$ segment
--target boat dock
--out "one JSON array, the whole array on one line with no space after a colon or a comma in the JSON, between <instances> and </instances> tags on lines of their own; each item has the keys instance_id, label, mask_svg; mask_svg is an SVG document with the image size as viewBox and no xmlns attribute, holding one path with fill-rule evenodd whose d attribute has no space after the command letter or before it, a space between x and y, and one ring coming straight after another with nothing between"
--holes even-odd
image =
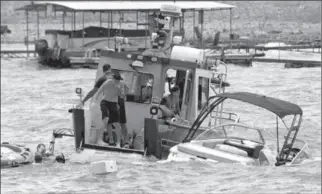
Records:
<instances>
[{"instance_id":1,"label":"boat dock","mask_svg":"<svg viewBox=\"0 0 322 194\"><path fill-rule=\"evenodd\" d=\"M34 58L38 56L36 52L31 50L1 50L1 59L18 58L27 58L31 57Z\"/></svg>"},{"instance_id":2,"label":"boat dock","mask_svg":"<svg viewBox=\"0 0 322 194\"><path fill-rule=\"evenodd\" d=\"M321 65L321 53L304 52L300 52L285 50L267 50L269 51L265 51L265 55L264 57L254 58L253 62L254 61L258 62L273 63L285 63L285 68L290 68L311 67L320 67Z\"/></svg>"},{"instance_id":3,"label":"boat dock","mask_svg":"<svg viewBox=\"0 0 322 194\"><path fill-rule=\"evenodd\" d=\"M276 51L279 52L278 56L271 55L266 52L266 57L264 53L264 55L260 55L259 53L255 54L246 53L240 54L235 54L231 53L223 55L218 53L209 54L209 58L214 58L225 61L229 63L237 63L244 66L252 66L252 62L281 63L285 63L285 68L309 67L321 67L321 60L316 59L314 60L306 60L306 58L311 59L313 58L310 56L305 56L301 58L297 57L298 56L292 57L293 56L285 57L281 52L291 52L293 51ZM98 65L99 59L97 56L93 57L87 57L70 57L70 67L74 69L79 68L83 68L96 69ZM1 58L4 59L30 58L34 58L38 57L37 52L30 50L24 50L1 50Z\"/></svg>"},{"instance_id":4,"label":"boat dock","mask_svg":"<svg viewBox=\"0 0 322 194\"><path fill-rule=\"evenodd\" d=\"M254 61L259 62L276 63L285 63L284 67L287 68L292 68L309 67L320 67L321 65L321 61L302 60L300 60L284 59L280 59L264 58L254 58L253 62Z\"/></svg>"}]
</instances>

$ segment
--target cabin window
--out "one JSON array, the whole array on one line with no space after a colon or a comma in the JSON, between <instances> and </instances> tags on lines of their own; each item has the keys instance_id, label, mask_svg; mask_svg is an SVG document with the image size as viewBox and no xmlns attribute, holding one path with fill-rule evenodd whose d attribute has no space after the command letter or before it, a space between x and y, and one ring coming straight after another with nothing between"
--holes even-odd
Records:
<instances>
[{"instance_id":1,"label":"cabin window","mask_svg":"<svg viewBox=\"0 0 322 194\"><path fill-rule=\"evenodd\" d=\"M176 70L171 68L166 71L167 76L165 80L164 91L165 95L170 93L169 91L171 87L178 86L180 89L180 97L182 100L184 89L185 79L186 71L184 70Z\"/></svg>"},{"instance_id":2,"label":"cabin window","mask_svg":"<svg viewBox=\"0 0 322 194\"><path fill-rule=\"evenodd\" d=\"M209 97L209 78L201 77L199 77L198 84L198 110L199 110L206 104Z\"/></svg>"},{"instance_id":3,"label":"cabin window","mask_svg":"<svg viewBox=\"0 0 322 194\"><path fill-rule=\"evenodd\" d=\"M126 101L130 102L141 103L151 103L152 97L153 86L154 82L154 78L152 74L144 73L140 72L136 72L120 70L113 69L112 71L114 72L118 72L121 76L126 85L129 87L129 91L126 97Z\"/></svg>"},{"instance_id":4,"label":"cabin window","mask_svg":"<svg viewBox=\"0 0 322 194\"><path fill-rule=\"evenodd\" d=\"M182 105L183 99L184 90L185 86L185 82L186 70L178 70L170 68L166 71L166 76L164 88L164 95L169 95L170 93L170 89L175 86L178 86L180 90L180 96L179 94L180 102L180 110Z\"/></svg>"}]
</instances>

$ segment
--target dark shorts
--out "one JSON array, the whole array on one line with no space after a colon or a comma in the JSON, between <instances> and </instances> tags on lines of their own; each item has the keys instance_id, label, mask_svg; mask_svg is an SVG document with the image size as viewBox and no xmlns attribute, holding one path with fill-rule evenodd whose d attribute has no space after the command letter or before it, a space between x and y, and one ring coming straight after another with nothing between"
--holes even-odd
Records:
<instances>
[{"instance_id":1,"label":"dark shorts","mask_svg":"<svg viewBox=\"0 0 322 194\"><path fill-rule=\"evenodd\" d=\"M102 100L100 104L102 115L102 119L109 117L108 125L109 124L117 122L120 122L120 116L118 107L118 103L114 102L110 102L105 100Z\"/></svg>"},{"instance_id":2,"label":"dark shorts","mask_svg":"<svg viewBox=\"0 0 322 194\"><path fill-rule=\"evenodd\" d=\"M118 98L118 102L119 106L120 110L119 108L120 116L120 123L122 123L122 124L127 122L126 117L125 104L124 99Z\"/></svg>"}]
</instances>

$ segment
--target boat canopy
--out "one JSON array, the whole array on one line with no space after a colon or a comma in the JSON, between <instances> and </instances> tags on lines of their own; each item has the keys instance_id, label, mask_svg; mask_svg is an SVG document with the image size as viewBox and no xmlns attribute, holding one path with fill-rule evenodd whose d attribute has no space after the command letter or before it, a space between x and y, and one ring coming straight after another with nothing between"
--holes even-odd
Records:
<instances>
[{"instance_id":1,"label":"boat canopy","mask_svg":"<svg viewBox=\"0 0 322 194\"><path fill-rule=\"evenodd\" d=\"M222 93L215 96L218 97L233 99L243 101L260 107L268 110L274 113L280 117L281 119L288 115L294 115L298 114L302 115L302 110L298 105L288 102L274 98L247 92L238 92L234 93Z\"/></svg>"},{"instance_id":2,"label":"boat canopy","mask_svg":"<svg viewBox=\"0 0 322 194\"><path fill-rule=\"evenodd\" d=\"M101 11L157 11L161 9L161 5L175 5L180 7L182 11L197 10L225 10L234 8L235 6L230 5L217 2L207 1L145 1L92 1L88 2L80 1L35 1L30 4L24 6L15 10L36 11L46 11L48 6L52 5L54 11L62 11L69 12L86 11L90 12Z\"/></svg>"}]
</instances>

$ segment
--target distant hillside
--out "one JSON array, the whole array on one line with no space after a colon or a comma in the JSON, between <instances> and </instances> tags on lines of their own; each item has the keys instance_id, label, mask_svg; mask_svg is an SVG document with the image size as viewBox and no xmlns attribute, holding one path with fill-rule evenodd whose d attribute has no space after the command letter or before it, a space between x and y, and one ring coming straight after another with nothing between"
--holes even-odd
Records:
<instances>
[{"instance_id":1,"label":"distant hillside","mask_svg":"<svg viewBox=\"0 0 322 194\"><path fill-rule=\"evenodd\" d=\"M319 38L321 35L321 2L317 1L218 1L229 4L234 5L238 8L233 9L233 31L241 35L250 36L256 36L261 35L268 36L269 32L274 30L283 32L280 34L284 37L294 36ZM15 40L20 39L24 36L20 33L25 30L25 16L24 12L16 12L13 10L29 3L31 1L1 1L1 24L10 26L8 27L13 29L13 33L6 38L7 40L11 39ZM209 12L205 14L205 19L206 27L205 37L212 38L215 31L227 31L229 28L229 11L218 11L216 12ZM43 34L45 29L52 28L61 28L61 19L59 15L57 15L57 19L53 21L54 25L49 25L45 18L41 23L40 33ZM86 15L86 25L98 25L98 17L91 14ZM192 36L192 29L191 14L186 14L187 18L185 26L188 30L188 36ZM35 34L35 14L31 14L29 21L34 21L34 24L30 25L32 33ZM77 17L79 29L81 26L81 14ZM70 19L66 18L66 28L70 28ZM124 20L133 20L134 16L129 16ZM44 18L43 13L40 17ZM116 19L118 17L112 17Z\"/></svg>"}]
</instances>

